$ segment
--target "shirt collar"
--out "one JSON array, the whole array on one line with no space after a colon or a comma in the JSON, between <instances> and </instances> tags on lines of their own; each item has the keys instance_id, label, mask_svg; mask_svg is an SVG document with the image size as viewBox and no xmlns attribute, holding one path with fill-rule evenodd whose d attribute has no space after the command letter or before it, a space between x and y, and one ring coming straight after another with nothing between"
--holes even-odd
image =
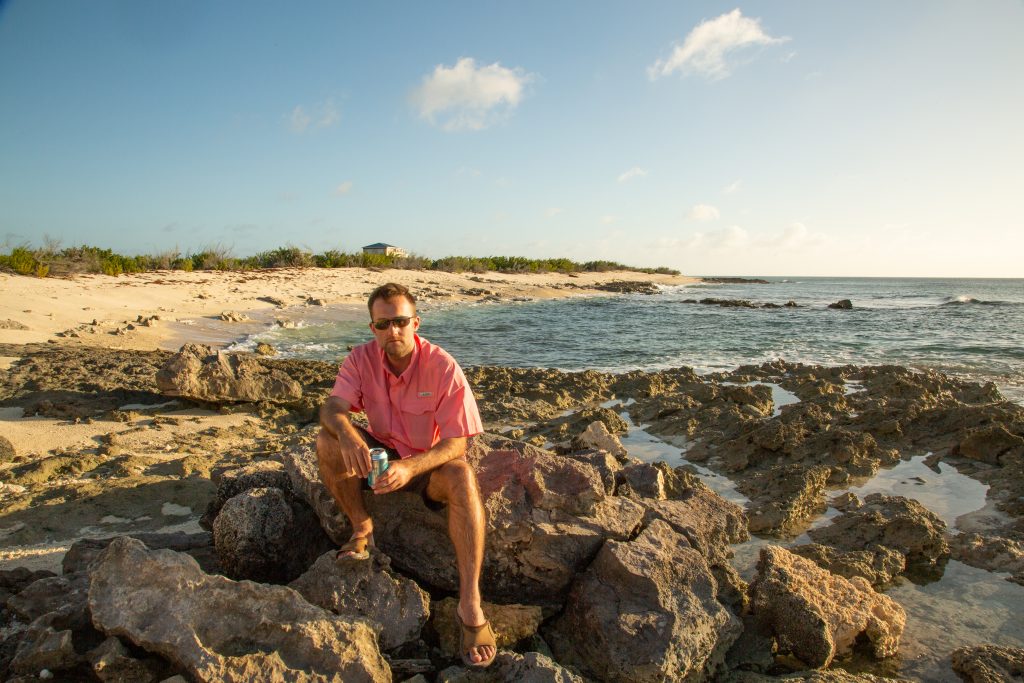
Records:
<instances>
[{"instance_id":1,"label":"shirt collar","mask_svg":"<svg viewBox=\"0 0 1024 683\"><path fill-rule=\"evenodd\" d=\"M414 344L412 354L412 359L408 367L398 377L394 374L387 362L386 355L384 349L377 343L378 352L378 356L381 366L389 377L399 380L408 376L414 369L417 364L420 354L421 338L414 332Z\"/></svg>"}]
</instances>

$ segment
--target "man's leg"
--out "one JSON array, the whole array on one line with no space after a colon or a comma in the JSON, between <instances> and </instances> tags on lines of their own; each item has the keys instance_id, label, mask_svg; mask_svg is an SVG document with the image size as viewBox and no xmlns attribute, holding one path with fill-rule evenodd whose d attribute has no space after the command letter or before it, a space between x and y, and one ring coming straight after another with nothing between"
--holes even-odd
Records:
<instances>
[{"instance_id":1,"label":"man's leg","mask_svg":"<svg viewBox=\"0 0 1024 683\"><path fill-rule=\"evenodd\" d=\"M485 515L475 475L470 465L465 460L452 460L432 472L426 491L427 497L447 504L449 534L455 549L460 584L458 613L464 624L471 626L481 626L486 620L481 607L481 598L479 586L484 551ZM478 647L470 656L472 661L477 662L489 659L495 652L490 646Z\"/></svg>"},{"instance_id":2,"label":"man's leg","mask_svg":"<svg viewBox=\"0 0 1024 683\"><path fill-rule=\"evenodd\" d=\"M317 440L317 454L321 480L351 524L353 532L352 539L372 536L373 525L364 505L362 494L362 478L344 471L338 459L331 456L331 445L325 432L321 431Z\"/></svg>"}]
</instances>

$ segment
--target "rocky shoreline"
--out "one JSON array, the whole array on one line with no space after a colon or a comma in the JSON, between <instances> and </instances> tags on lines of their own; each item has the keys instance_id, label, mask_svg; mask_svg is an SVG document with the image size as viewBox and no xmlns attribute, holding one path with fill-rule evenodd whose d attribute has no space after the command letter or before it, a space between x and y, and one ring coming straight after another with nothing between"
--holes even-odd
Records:
<instances>
[{"instance_id":1,"label":"rocky shoreline","mask_svg":"<svg viewBox=\"0 0 1024 683\"><path fill-rule=\"evenodd\" d=\"M492 367L467 368L488 430L470 449L489 515L483 591L501 638L499 659L487 673L471 673L456 663L452 608L455 574L444 518L403 493L385 506L368 497L378 528L378 549L368 562L336 562L330 551L347 532L315 474L316 410L333 383L334 364L217 352L192 344L176 353L38 344L2 346L0 356L18 357L4 373L0 406L11 418L40 420L54 427L54 446L45 452L22 452L0 437L0 548L3 552L0 672L9 680L123 680L182 680L691 681L874 681L898 655L907 614L886 592L893 584L935 581L952 559L1024 585L1024 407L1003 400L995 388L896 366L809 366L777 362L700 376L688 368L620 374ZM833 491L926 452L929 467L949 466L989 486L986 513L957 530L913 499L882 494L833 498ZM1001 643L950 643L942 654L948 676L968 681L1013 680L1024 668L1024 650ZM631 423L683 450L690 465L640 461L621 443ZM754 535L766 540L749 583L732 566L733 547ZM742 508L701 483L698 466L728 477L748 501ZM31 561L52 546L61 566ZM828 526L811 526L830 506L839 512ZM882 662L871 674L850 663L865 659ZM793 394L794 403L776 405L775 387ZM810 543L790 543L806 531Z\"/></svg>"}]
</instances>

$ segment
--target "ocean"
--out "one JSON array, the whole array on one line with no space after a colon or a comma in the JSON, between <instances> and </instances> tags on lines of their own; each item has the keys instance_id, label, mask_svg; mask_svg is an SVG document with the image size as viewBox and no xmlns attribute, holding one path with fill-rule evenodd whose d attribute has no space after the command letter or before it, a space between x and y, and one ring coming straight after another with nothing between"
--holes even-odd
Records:
<instances>
[{"instance_id":1,"label":"ocean","mask_svg":"<svg viewBox=\"0 0 1024 683\"><path fill-rule=\"evenodd\" d=\"M767 278L768 284L745 283L701 284L666 287L657 295L626 294L497 304L421 303L421 335L449 350L463 366L496 365L619 372L689 366L702 373L778 359L809 364L898 364L920 369L932 368L963 379L995 383L1006 398L1024 404L1024 279L943 279L805 278ZM272 328L240 343L242 349L266 340L287 357L339 360L350 346L370 339L364 320L353 321L350 313L334 321L329 314L305 321L296 329ZM747 300L756 305L773 303L781 308L722 307L685 301L707 299ZM835 310L827 306L849 298L853 309Z\"/></svg>"}]
</instances>

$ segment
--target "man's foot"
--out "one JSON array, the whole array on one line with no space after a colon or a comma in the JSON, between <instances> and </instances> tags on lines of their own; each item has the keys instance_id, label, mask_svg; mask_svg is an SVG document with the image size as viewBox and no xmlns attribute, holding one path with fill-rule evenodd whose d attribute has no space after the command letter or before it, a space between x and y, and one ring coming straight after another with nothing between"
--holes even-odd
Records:
<instances>
[{"instance_id":1,"label":"man's foot","mask_svg":"<svg viewBox=\"0 0 1024 683\"><path fill-rule=\"evenodd\" d=\"M340 547L336 554L336 559L342 559L349 558L359 560L363 560L368 559L369 555L368 547L373 547L373 539L372 534L361 536L354 536L347 542Z\"/></svg>"},{"instance_id":2,"label":"man's foot","mask_svg":"<svg viewBox=\"0 0 1024 683\"><path fill-rule=\"evenodd\" d=\"M472 668L486 668L493 662L497 652L496 643L496 636L489 622L482 618L482 612L478 607L477 611L481 617L481 622L476 625L469 624L463 617L458 607L456 613L461 633L461 640L460 655L464 664Z\"/></svg>"}]
</instances>

